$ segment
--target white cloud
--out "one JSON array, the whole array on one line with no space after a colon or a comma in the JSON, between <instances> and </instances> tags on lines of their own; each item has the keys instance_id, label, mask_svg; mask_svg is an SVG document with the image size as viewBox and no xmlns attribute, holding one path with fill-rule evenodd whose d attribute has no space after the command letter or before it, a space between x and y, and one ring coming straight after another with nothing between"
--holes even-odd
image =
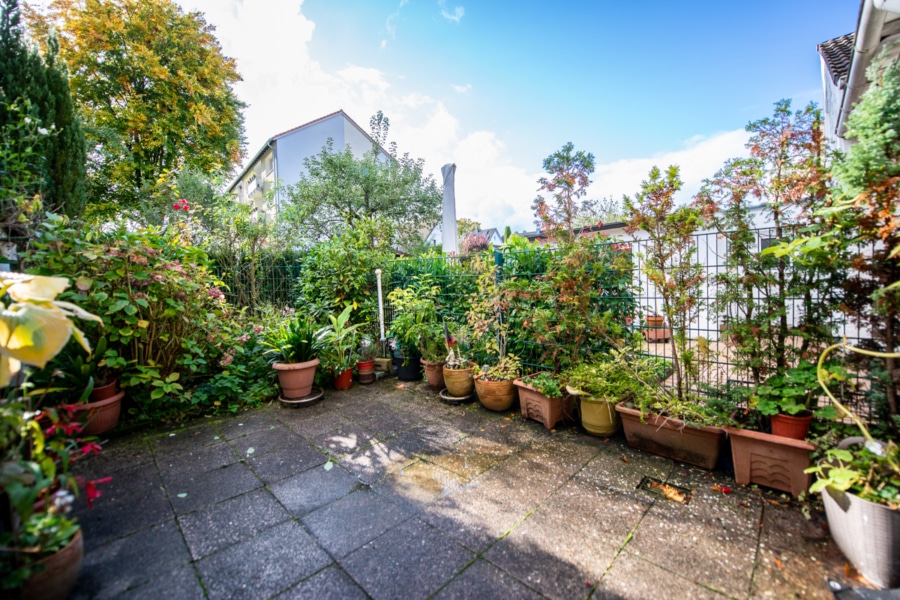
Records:
<instances>
[{"instance_id":1,"label":"white cloud","mask_svg":"<svg viewBox=\"0 0 900 600\"><path fill-rule=\"evenodd\" d=\"M439 0L438 4L441 10L441 16L448 20L456 23L460 22L465 13L464 6L454 6L452 13L447 9L445 0Z\"/></svg>"},{"instance_id":2,"label":"white cloud","mask_svg":"<svg viewBox=\"0 0 900 600\"><path fill-rule=\"evenodd\" d=\"M472 89L472 84L466 84L464 85L456 85L452 86L454 91L459 94L468 94Z\"/></svg>"},{"instance_id":3,"label":"white cloud","mask_svg":"<svg viewBox=\"0 0 900 600\"><path fill-rule=\"evenodd\" d=\"M610 196L619 201L623 195L632 195L639 191L641 182L646 179L651 168L655 166L664 169L671 165L679 165L683 186L677 197L679 201L686 202L698 192L704 179L712 177L727 159L748 154L745 145L750 135L743 129L716 134L712 136L695 136L684 142L683 149L662 153L646 158L636 158L624 159L597 166L593 178L593 183L589 190L589 196L595 198Z\"/></svg>"}]
</instances>

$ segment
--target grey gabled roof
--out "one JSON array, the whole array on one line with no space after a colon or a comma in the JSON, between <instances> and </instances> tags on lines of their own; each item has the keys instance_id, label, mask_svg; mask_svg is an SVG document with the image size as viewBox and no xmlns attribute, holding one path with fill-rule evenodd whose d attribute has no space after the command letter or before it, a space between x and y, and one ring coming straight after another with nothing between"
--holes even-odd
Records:
<instances>
[{"instance_id":1,"label":"grey gabled roof","mask_svg":"<svg viewBox=\"0 0 900 600\"><path fill-rule=\"evenodd\" d=\"M855 33L850 33L845 35L829 40L818 45L817 49L821 56L833 84L838 85L842 78L845 82L849 75L851 66L855 37Z\"/></svg>"}]
</instances>

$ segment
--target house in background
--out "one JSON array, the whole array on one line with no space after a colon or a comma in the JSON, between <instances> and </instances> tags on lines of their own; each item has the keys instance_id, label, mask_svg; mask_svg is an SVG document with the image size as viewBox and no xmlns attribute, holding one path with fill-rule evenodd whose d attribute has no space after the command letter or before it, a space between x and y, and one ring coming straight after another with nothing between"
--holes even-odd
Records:
<instances>
[{"instance_id":1,"label":"house in background","mask_svg":"<svg viewBox=\"0 0 900 600\"><path fill-rule=\"evenodd\" d=\"M574 228L573 233L577 236L609 238L625 236L625 228L627 224L623 222L614 222L610 223ZM535 242L544 245L550 243L544 232L537 230L517 233L531 242Z\"/></svg>"},{"instance_id":2,"label":"house in background","mask_svg":"<svg viewBox=\"0 0 900 600\"><path fill-rule=\"evenodd\" d=\"M495 228L475 231L459 237L458 246L462 253L462 249L467 246L467 241L472 241L475 236L484 235L488 244L492 247L496 247L502 245L503 241L503 235ZM442 233L442 222L438 222L430 231L425 238L425 244L428 246L442 247L443 240Z\"/></svg>"},{"instance_id":3,"label":"house in background","mask_svg":"<svg viewBox=\"0 0 900 600\"><path fill-rule=\"evenodd\" d=\"M355 156L361 157L378 143L341 109L335 112L276 135L268 139L248 163L226 191L241 202L251 204L260 209L264 209L264 199L267 192L276 189L275 207L276 213L284 200L282 190L275 188L276 181L280 187L296 184L306 172L304 160L320 153L329 138L333 141L333 147L336 152L342 151L349 146ZM381 147L378 151L385 161L392 157Z\"/></svg>"},{"instance_id":4,"label":"house in background","mask_svg":"<svg viewBox=\"0 0 900 600\"><path fill-rule=\"evenodd\" d=\"M885 60L896 63L900 57L900 44L893 43L900 41L900 0L862 0L856 31L822 43L816 47L820 55L824 92L824 119L825 135L836 149L845 150L852 144L844 137L847 118L869 85L866 72L872 61L886 51Z\"/></svg>"}]
</instances>

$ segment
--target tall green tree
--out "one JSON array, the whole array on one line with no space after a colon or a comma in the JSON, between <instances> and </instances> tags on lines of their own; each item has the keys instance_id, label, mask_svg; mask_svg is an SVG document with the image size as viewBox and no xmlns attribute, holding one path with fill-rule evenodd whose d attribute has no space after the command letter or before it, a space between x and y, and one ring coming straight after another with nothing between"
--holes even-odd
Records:
<instances>
[{"instance_id":1,"label":"tall green tree","mask_svg":"<svg viewBox=\"0 0 900 600\"><path fill-rule=\"evenodd\" d=\"M424 159L413 159L406 153L400 155L394 142L388 146L388 157L381 151L389 129L389 121L379 111L371 121L374 144L359 158L350 146L337 151L331 138L318 154L305 160L306 172L297 184L288 189L288 205L282 215L308 244L327 240L354 228L363 221L377 219L390 224L394 234L393 243L404 248L415 246L423 236L422 227L439 220L442 195L432 175L424 173Z\"/></svg>"},{"instance_id":2,"label":"tall green tree","mask_svg":"<svg viewBox=\"0 0 900 600\"><path fill-rule=\"evenodd\" d=\"M60 33L60 55L70 68L72 93L83 117L89 144L90 199L93 211L107 216L117 210L138 210L143 197L164 173L186 165L203 171L228 170L238 162L244 150L242 104L232 89L240 79L234 60L223 55L213 29L199 12L184 13L172 0L54 0L45 15L33 14L33 29L40 33L55 27Z\"/></svg>"},{"instance_id":3,"label":"tall green tree","mask_svg":"<svg viewBox=\"0 0 900 600\"><path fill-rule=\"evenodd\" d=\"M70 92L67 70L58 57L58 42L52 34L43 40L46 51L44 57L26 43L18 0L1 0L0 5L0 127L8 144L19 144L30 149L39 160L33 164L34 175L32 183L19 192L30 195L40 194L44 209L73 216L81 215L85 202L85 145L80 123L75 111ZM25 110L29 121L33 121L41 135L34 137L28 128L15 127L21 117L20 110Z\"/></svg>"},{"instance_id":4,"label":"tall green tree","mask_svg":"<svg viewBox=\"0 0 900 600\"><path fill-rule=\"evenodd\" d=\"M776 102L773 116L748 124L750 157L729 160L711 179L705 181L697 200L713 218L715 225L728 244L723 270L716 274L718 289L715 305L717 314L729 316L728 335L735 344L733 350L737 366L746 369L756 386L769 376L795 366L800 357L810 358L833 341L833 316L839 305L843 266L832 253L821 250L807 254L804 260L796 261L787 256L761 252L752 206L762 205L758 213L774 225L773 238L787 242L802 229L816 225L816 210L829 202L827 166L820 111L812 104L793 112L790 100Z\"/></svg>"},{"instance_id":5,"label":"tall green tree","mask_svg":"<svg viewBox=\"0 0 900 600\"><path fill-rule=\"evenodd\" d=\"M574 234L573 229L578 226L578 217L587 207L578 201L584 197L591 182L590 177L595 168L595 160L592 153L574 150L574 145L569 141L563 147L546 158L543 162L543 167L549 176L540 178L538 182L540 186L539 191L553 194L550 201L541 195L537 196L532 205L536 217L535 224L550 237L563 241L572 241Z\"/></svg>"},{"instance_id":6,"label":"tall green tree","mask_svg":"<svg viewBox=\"0 0 900 600\"><path fill-rule=\"evenodd\" d=\"M844 307L851 319L870 333L872 349L896 353L900 347L900 67L894 62L885 67L881 61L876 61L867 72L871 85L851 114L847 124L847 137L855 142L846 154L836 161L833 171L840 188L840 200L832 230L841 233L831 239L839 248L848 252L851 268L846 285ZM876 385L891 415L900 415L900 361L889 357L878 371Z\"/></svg>"}]
</instances>

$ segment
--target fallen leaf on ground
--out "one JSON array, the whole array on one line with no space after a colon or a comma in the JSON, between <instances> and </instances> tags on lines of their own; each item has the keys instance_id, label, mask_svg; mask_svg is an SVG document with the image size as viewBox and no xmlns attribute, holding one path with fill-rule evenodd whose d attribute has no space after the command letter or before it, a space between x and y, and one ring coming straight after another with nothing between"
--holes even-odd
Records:
<instances>
[{"instance_id":1,"label":"fallen leaf on ground","mask_svg":"<svg viewBox=\"0 0 900 600\"><path fill-rule=\"evenodd\" d=\"M627 457L623 456L621 456L621 460L626 463L630 462L629 461Z\"/></svg>"},{"instance_id":2,"label":"fallen leaf on ground","mask_svg":"<svg viewBox=\"0 0 900 600\"><path fill-rule=\"evenodd\" d=\"M716 484L712 486L712 490L718 492L720 492L724 494L729 494L733 491L730 487L722 485Z\"/></svg>"},{"instance_id":3,"label":"fallen leaf on ground","mask_svg":"<svg viewBox=\"0 0 900 600\"><path fill-rule=\"evenodd\" d=\"M395 389L404 389L406 386L406 384L400 383L395 386Z\"/></svg>"},{"instance_id":4,"label":"fallen leaf on ground","mask_svg":"<svg viewBox=\"0 0 900 600\"><path fill-rule=\"evenodd\" d=\"M784 567L783 563L782 562L779 558L775 557L774 560L775 563L778 568L783 569Z\"/></svg>"},{"instance_id":5,"label":"fallen leaf on ground","mask_svg":"<svg viewBox=\"0 0 900 600\"><path fill-rule=\"evenodd\" d=\"M659 483L654 481L655 482L651 482L651 486L660 490L667 499L684 504L688 503L685 495L674 487L663 483Z\"/></svg>"}]
</instances>

